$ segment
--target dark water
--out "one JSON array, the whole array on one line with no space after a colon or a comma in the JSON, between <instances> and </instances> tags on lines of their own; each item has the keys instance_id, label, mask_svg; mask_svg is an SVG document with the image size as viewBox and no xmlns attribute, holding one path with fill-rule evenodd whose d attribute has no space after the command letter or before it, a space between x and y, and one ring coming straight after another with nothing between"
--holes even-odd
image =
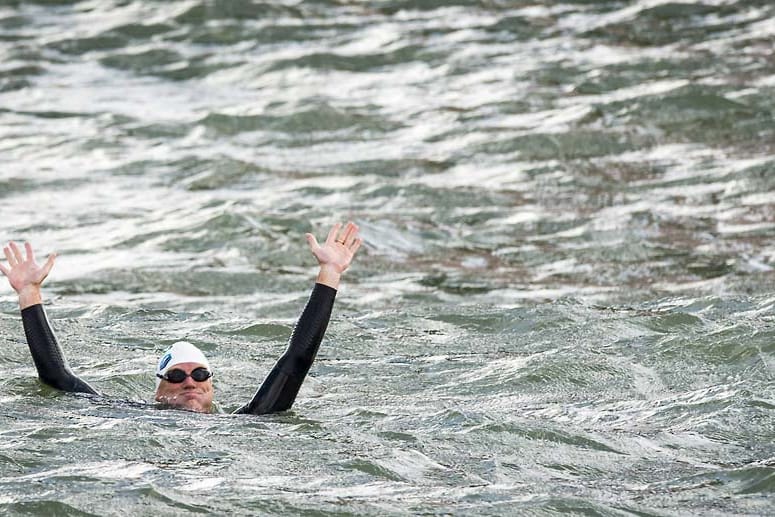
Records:
<instances>
[{"instance_id":1,"label":"dark water","mask_svg":"<svg viewBox=\"0 0 775 517\"><path fill-rule=\"evenodd\" d=\"M169 343L186 338L206 350L216 370L216 388L223 411L235 409L250 396L281 351L315 277L302 234L351 218L360 224L367 244L344 280L324 346L292 412L266 417L203 416L54 393L37 382L25 343L14 295L7 285L0 290L0 513L18 515L231 514L294 515L772 515L775 507L775 8L770 1L332 1L42 1L0 1L0 240L30 240L41 253L61 253L46 287L49 314L75 371L102 391L131 402L151 399L154 360Z\"/></svg>"}]
</instances>

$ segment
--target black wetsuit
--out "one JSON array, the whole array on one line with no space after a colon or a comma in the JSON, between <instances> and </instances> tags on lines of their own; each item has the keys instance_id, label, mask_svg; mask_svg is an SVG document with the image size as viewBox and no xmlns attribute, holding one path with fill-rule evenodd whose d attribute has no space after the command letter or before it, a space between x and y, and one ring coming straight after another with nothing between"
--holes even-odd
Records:
<instances>
[{"instance_id":1,"label":"black wetsuit","mask_svg":"<svg viewBox=\"0 0 775 517\"><path fill-rule=\"evenodd\" d=\"M238 409L235 413L248 414L263 414L286 410L291 407L312 364L327 327L337 290L321 284L315 284L309 299L292 333L287 350L278 361L249 403ZM42 304L37 304L21 310L24 328L30 350L40 378L45 383L61 391L99 394L94 388L74 374L69 367L46 316Z\"/></svg>"}]
</instances>

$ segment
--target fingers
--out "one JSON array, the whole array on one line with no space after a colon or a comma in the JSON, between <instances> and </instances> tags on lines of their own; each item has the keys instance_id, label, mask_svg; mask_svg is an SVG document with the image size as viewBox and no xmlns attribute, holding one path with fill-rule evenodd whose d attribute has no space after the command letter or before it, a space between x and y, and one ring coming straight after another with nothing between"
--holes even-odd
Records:
<instances>
[{"instance_id":1,"label":"fingers","mask_svg":"<svg viewBox=\"0 0 775 517\"><path fill-rule=\"evenodd\" d=\"M362 244L362 240L359 236L359 227L350 220L344 227L339 223L334 224L328 234L325 243L327 245L340 244L348 248L350 252L354 254ZM313 251L319 246L315 238L312 234L306 234L307 241Z\"/></svg>"},{"instance_id":2,"label":"fingers","mask_svg":"<svg viewBox=\"0 0 775 517\"><path fill-rule=\"evenodd\" d=\"M25 261L22 254L18 246L15 242L11 242L10 241L9 246L17 263L21 263Z\"/></svg>"},{"instance_id":3,"label":"fingers","mask_svg":"<svg viewBox=\"0 0 775 517\"><path fill-rule=\"evenodd\" d=\"M341 223L336 223L330 230L326 239L326 244L332 244L336 241L337 235L338 234L341 227Z\"/></svg>"},{"instance_id":4,"label":"fingers","mask_svg":"<svg viewBox=\"0 0 775 517\"><path fill-rule=\"evenodd\" d=\"M4 247L3 250L6 258L11 268L15 267L18 263L14 255L9 247Z\"/></svg>"},{"instance_id":5,"label":"fingers","mask_svg":"<svg viewBox=\"0 0 775 517\"><path fill-rule=\"evenodd\" d=\"M358 227L354 223L350 221L345 227L343 234L338 241L347 247L350 248L357 237L358 233Z\"/></svg>"},{"instance_id":6,"label":"fingers","mask_svg":"<svg viewBox=\"0 0 775 517\"><path fill-rule=\"evenodd\" d=\"M35 260L34 252L30 243L29 242L25 242L25 248L28 262L29 261L30 261L34 262Z\"/></svg>"},{"instance_id":7,"label":"fingers","mask_svg":"<svg viewBox=\"0 0 775 517\"><path fill-rule=\"evenodd\" d=\"M357 238L350 247L350 250L353 256L354 256L360 247L363 241L361 238Z\"/></svg>"},{"instance_id":8,"label":"fingers","mask_svg":"<svg viewBox=\"0 0 775 517\"><path fill-rule=\"evenodd\" d=\"M313 253L318 249L320 248L320 246L317 241L313 234L309 233L306 233L305 236L309 246Z\"/></svg>"},{"instance_id":9,"label":"fingers","mask_svg":"<svg viewBox=\"0 0 775 517\"><path fill-rule=\"evenodd\" d=\"M12 269L26 262L30 263L37 268L35 261L35 254L31 244L25 241L26 260L24 257L18 245L13 241L3 248L4 254L8 262L8 266L0 265L0 271L7 276ZM56 256L55 252L49 256L47 261L44 265L42 269L44 276L48 274L53 266Z\"/></svg>"},{"instance_id":10,"label":"fingers","mask_svg":"<svg viewBox=\"0 0 775 517\"><path fill-rule=\"evenodd\" d=\"M48 258L46 262L43 267L43 277L45 278L49 273L54 265L56 257L56 253L52 253Z\"/></svg>"}]
</instances>

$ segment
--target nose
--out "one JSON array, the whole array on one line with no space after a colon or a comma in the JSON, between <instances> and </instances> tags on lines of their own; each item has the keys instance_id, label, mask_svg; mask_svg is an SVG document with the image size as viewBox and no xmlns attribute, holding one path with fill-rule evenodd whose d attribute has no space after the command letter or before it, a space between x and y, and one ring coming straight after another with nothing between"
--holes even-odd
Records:
<instances>
[{"instance_id":1,"label":"nose","mask_svg":"<svg viewBox=\"0 0 775 517\"><path fill-rule=\"evenodd\" d=\"M184 380L182 384L182 388L185 389L192 389L196 388L197 383L196 382L189 374Z\"/></svg>"}]
</instances>

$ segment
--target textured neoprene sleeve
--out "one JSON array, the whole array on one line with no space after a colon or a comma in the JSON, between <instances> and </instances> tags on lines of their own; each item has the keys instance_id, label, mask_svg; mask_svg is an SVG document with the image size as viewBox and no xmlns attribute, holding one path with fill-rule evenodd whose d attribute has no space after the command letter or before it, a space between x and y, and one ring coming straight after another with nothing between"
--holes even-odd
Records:
<instances>
[{"instance_id":1,"label":"textured neoprene sleeve","mask_svg":"<svg viewBox=\"0 0 775 517\"><path fill-rule=\"evenodd\" d=\"M328 324L337 290L318 283L313 289L309 299L293 331L286 351L278 361L250 402L234 413L263 414L286 410L291 407L306 376L314 360Z\"/></svg>"},{"instance_id":2,"label":"textured neoprene sleeve","mask_svg":"<svg viewBox=\"0 0 775 517\"><path fill-rule=\"evenodd\" d=\"M30 351L40 379L46 384L60 390L68 392L79 392L93 394L99 394L96 390L78 377L71 371L58 343L41 304L36 304L22 310L22 318L25 332Z\"/></svg>"}]
</instances>

